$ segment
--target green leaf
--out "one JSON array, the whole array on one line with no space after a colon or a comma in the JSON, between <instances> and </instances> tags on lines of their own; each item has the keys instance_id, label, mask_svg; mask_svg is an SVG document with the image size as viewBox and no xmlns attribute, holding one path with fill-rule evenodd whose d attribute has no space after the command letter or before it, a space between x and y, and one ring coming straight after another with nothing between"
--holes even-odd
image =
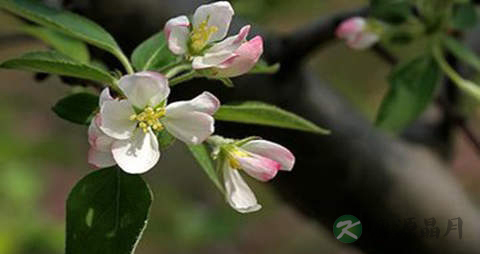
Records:
<instances>
[{"instance_id":1,"label":"green leaf","mask_svg":"<svg viewBox=\"0 0 480 254\"><path fill-rule=\"evenodd\" d=\"M477 17L476 8L474 4L472 3L461 3L463 4L458 4L454 6L453 11L453 16L451 20L451 24L453 28L462 30L465 29L471 28L475 26L477 22Z\"/></svg>"},{"instance_id":2,"label":"green leaf","mask_svg":"<svg viewBox=\"0 0 480 254\"><path fill-rule=\"evenodd\" d=\"M269 64L265 61L261 59L256 64L249 72L249 74L275 74L280 68L280 64L278 63L271 65L267 65Z\"/></svg>"},{"instance_id":3,"label":"green leaf","mask_svg":"<svg viewBox=\"0 0 480 254\"><path fill-rule=\"evenodd\" d=\"M48 28L38 26L28 25L24 25L20 27L22 31L37 38L41 40L55 49L60 52L80 62L85 64L89 63L89 53L86 45L82 42Z\"/></svg>"},{"instance_id":4,"label":"green leaf","mask_svg":"<svg viewBox=\"0 0 480 254\"><path fill-rule=\"evenodd\" d=\"M276 127L292 129L316 133L319 134L329 134L330 131L322 128L311 122L299 116L269 104L258 102L246 102L236 105L222 105L213 117L217 120L227 121L251 124L266 125Z\"/></svg>"},{"instance_id":5,"label":"green leaf","mask_svg":"<svg viewBox=\"0 0 480 254\"><path fill-rule=\"evenodd\" d=\"M52 109L60 118L67 120L74 123L83 124L88 125L93 117L98 107L99 98L95 95L87 93L78 93L66 97L57 102Z\"/></svg>"},{"instance_id":6,"label":"green leaf","mask_svg":"<svg viewBox=\"0 0 480 254\"><path fill-rule=\"evenodd\" d=\"M476 54L476 53L455 39L451 37L445 37L443 41L445 47L453 54L458 58L464 61L469 64L473 67L478 71L480 71L480 59Z\"/></svg>"},{"instance_id":7,"label":"green leaf","mask_svg":"<svg viewBox=\"0 0 480 254\"><path fill-rule=\"evenodd\" d=\"M407 20L407 18L411 13L411 7L408 0L370 0L370 8L371 6L370 14L374 17L394 24L398 24L402 23Z\"/></svg>"},{"instance_id":8,"label":"green leaf","mask_svg":"<svg viewBox=\"0 0 480 254\"><path fill-rule=\"evenodd\" d=\"M375 124L381 128L395 132L402 130L414 121L422 113L432 100L435 89L441 77L441 72L438 65L431 56L421 56L395 68L389 77L390 89L387 94L382 103Z\"/></svg>"},{"instance_id":9,"label":"green leaf","mask_svg":"<svg viewBox=\"0 0 480 254\"><path fill-rule=\"evenodd\" d=\"M215 167L212 160L206 144L201 144L197 145L188 145L188 147L196 160L203 169L208 176L214 183L221 192L224 192L224 190L219 178L218 174L215 169Z\"/></svg>"},{"instance_id":10,"label":"green leaf","mask_svg":"<svg viewBox=\"0 0 480 254\"><path fill-rule=\"evenodd\" d=\"M167 131L165 130L161 130L157 135L157 136L159 143L159 147L162 152L172 145L177 140Z\"/></svg>"},{"instance_id":11,"label":"green leaf","mask_svg":"<svg viewBox=\"0 0 480 254\"><path fill-rule=\"evenodd\" d=\"M27 53L17 58L8 60L0 64L0 68L15 69L37 72L42 72L75 77L90 80L97 81L103 83L111 84L116 82L116 79L108 73L93 66L81 63L61 53L54 51L48 51L44 52L33 52Z\"/></svg>"},{"instance_id":12,"label":"green leaf","mask_svg":"<svg viewBox=\"0 0 480 254\"><path fill-rule=\"evenodd\" d=\"M163 32L159 32L148 39L139 45L134 51L131 57L132 63L136 70L140 71L145 70L157 70L167 65L176 59L176 57L169 49Z\"/></svg>"},{"instance_id":13,"label":"green leaf","mask_svg":"<svg viewBox=\"0 0 480 254\"><path fill-rule=\"evenodd\" d=\"M104 29L92 21L81 16L67 11L59 10L47 7L38 1L32 0L0 0L0 7L24 18L73 37L87 42L100 48L110 52L119 58L123 63L127 61L118 45L111 35Z\"/></svg>"},{"instance_id":14,"label":"green leaf","mask_svg":"<svg viewBox=\"0 0 480 254\"><path fill-rule=\"evenodd\" d=\"M152 195L147 185L139 175L129 175L117 167L112 167L92 172L77 183L69 195L67 202L66 227L66 254L129 254L133 253L147 222L149 210L152 200Z\"/></svg>"}]
</instances>

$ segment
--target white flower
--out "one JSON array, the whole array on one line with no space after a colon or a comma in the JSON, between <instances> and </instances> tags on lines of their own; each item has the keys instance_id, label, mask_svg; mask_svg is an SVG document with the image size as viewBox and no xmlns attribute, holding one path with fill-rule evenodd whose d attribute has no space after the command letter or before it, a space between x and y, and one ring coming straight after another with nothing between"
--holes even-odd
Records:
<instances>
[{"instance_id":1,"label":"white flower","mask_svg":"<svg viewBox=\"0 0 480 254\"><path fill-rule=\"evenodd\" d=\"M189 101L181 101L172 103L166 106L166 100L170 92L167 79L158 73L148 72L141 72L125 76L120 79L118 86L127 99L114 99L110 96L108 88L103 91L100 100L100 111L91 124L89 130L89 140L91 147L89 154L89 162L98 167L105 167L117 164L128 173L137 174L146 172L156 164L160 156L159 146L156 133L165 129L175 137L188 144L200 144L214 132L214 120L212 116L220 105L218 99L207 91Z\"/></svg>"},{"instance_id":2,"label":"white flower","mask_svg":"<svg viewBox=\"0 0 480 254\"><path fill-rule=\"evenodd\" d=\"M365 49L369 48L379 41L380 39L379 35L372 30L366 20L362 17L352 17L342 22L338 27L336 31L337 37L345 40L348 46L354 49Z\"/></svg>"},{"instance_id":3,"label":"white flower","mask_svg":"<svg viewBox=\"0 0 480 254\"><path fill-rule=\"evenodd\" d=\"M243 27L238 34L224 39L227 34L234 12L229 2L223 1L213 3L201 6L194 12L192 25L186 16L181 16L171 19L166 23L164 31L167 39L169 48L174 54L181 55L185 55L192 59L192 67L197 70L202 69L208 69L212 68L218 77L233 77L246 73L255 65L263 51L263 40L259 35L250 41L245 40L250 30L249 25Z\"/></svg>"},{"instance_id":4,"label":"white flower","mask_svg":"<svg viewBox=\"0 0 480 254\"><path fill-rule=\"evenodd\" d=\"M245 182L239 172L241 168L244 171L249 175L260 181L268 181L275 177L279 170L291 171L295 162L295 157L288 149L278 144L264 140L252 140L240 146L229 144L222 147L227 159L223 160L222 169L227 201L237 211L243 213L258 211L262 207L258 203L254 194Z\"/></svg>"}]
</instances>

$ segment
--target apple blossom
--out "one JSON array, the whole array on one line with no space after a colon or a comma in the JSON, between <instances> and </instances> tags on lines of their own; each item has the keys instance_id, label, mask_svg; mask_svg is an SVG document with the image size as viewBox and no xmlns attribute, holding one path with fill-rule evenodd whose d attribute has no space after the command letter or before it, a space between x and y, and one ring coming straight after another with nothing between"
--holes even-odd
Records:
<instances>
[{"instance_id":1,"label":"apple blossom","mask_svg":"<svg viewBox=\"0 0 480 254\"><path fill-rule=\"evenodd\" d=\"M241 168L249 175L260 181L268 181L275 177L279 170L291 171L294 165L295 159L294 155L286 148L278 144L264 140L252 140L240 145L228 144L222 146L222 150L225 155L225 159L220 161L223 161L222 169L227 201L237 211L243 213L253 212L261 209L261 205L257 201L255 195L245 182L239 172Z\"/></svg>"},{"instance_id":2,"label":"apple blossom","mask_svg":"<svg viewBox=\"0 0 480 254\"><path fill-rule=\"evenodd\" d=\"M248 25L241 28L238 34L224 39L227 34L234 12L229 2L223 1L200 6L194 13L192 22L185 16L181 16L171 19L166 23L164 31L168 42L168 47L174 54L181 55L185 55L187 59L191 60L193 69L200 70L207 70L211 71L211 76L218 77L232 77L241 75L246 73L255 65L263 51L263 42L262 37L258 36L249 41L246 39L251 27Z\"/></svg>"},{"instance_id":3,"label":"apple blossom","mask_svg":"<svg viewBox=\"0 0 480 254\"><path fill-rule=\"evenodd\" d=\"M179 101L166 105L166 101L170 91L167 79L161 74L150 72L142 72L122 77L117 85L127 99L113 99L109 94L108 87L103 91L100 100L100 111L91 124L89 130L89 140L91 147L89 154L89 162L95 166L102 167L118 164L126 173L144 173L153 167L157 162L160 156L159 146L156 134L164 129L178 139L188 144L200 144L214 132L214 120L212 116L220 104L217 98L212 94L205 92L190 101Z\"/></svg>"},{"instance_id":4,"label":"apple blossom","mask_svg":"<svg viewBox=\"0 0 480 254\"><path fill-rule=\"evenodd\" d=\"M352 17L342 22L338 27L336 31L336 36L341 39L345 40L348 46L354 49L366 49L372 46L379 41L380 38L378 34L374 32L367 21L362 17Z\"/></svg>"}]
</instances>

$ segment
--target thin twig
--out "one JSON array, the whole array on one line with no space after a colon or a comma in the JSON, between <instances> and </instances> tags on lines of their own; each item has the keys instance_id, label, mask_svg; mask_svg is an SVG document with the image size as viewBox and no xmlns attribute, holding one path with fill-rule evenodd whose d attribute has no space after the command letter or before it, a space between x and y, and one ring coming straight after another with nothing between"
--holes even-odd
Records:
<instances>
[{"instance_id":1,"label":"thin twig","mask_svg":"<svg viewBox=\"0 0 480 254\"><path fill-rule=\"evenodd\" d=\"M386 49L382 46L378 44L376 44L372 49L373 52L388 63L393 66L397 64L399 60Z\"/></svg>"},{"instance_id":2,"label":"thin twig","mask_svg":"<svg viewBox=\"0 0 480 254\"><path fill-rule=\"evenodd\" d=\"M475 149L477 154L480 155L480 140L475 135L471 128L468 126L466 118L462 115L455 109L454 109L452 104L447 101L444 96L437 99L436 102L441 108L444 112L446 118L454 125L460 128L465 135L468 139L473 145Z\"/></svg>"}]
</instances>

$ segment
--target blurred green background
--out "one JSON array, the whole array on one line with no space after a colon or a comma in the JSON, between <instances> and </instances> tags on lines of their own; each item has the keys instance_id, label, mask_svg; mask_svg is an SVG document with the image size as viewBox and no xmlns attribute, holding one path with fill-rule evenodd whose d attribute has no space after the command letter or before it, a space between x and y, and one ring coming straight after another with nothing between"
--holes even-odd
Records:
<instances>
[{"instance_id":1,"label":"blurred green background","mask_svg":"<svg viewBox=\"0 0 480 254\"><path fill-rule=\"evenodd\" d=\"M0 70L0 254L50 254L63 253L64 243L64 205L69 191L80 178L93 170L87 163L86 158L88 148L86 127L72 124L60 119L50 110L56 101L72 91L55 77L49 77L46 82L39 83L34 81L32 73ZM267 184L250 182L264 208L258 213L246 215L238 214L225 203L223 198L188 154L187 149L181 143L177 143L162 156L161 163L146 175L155 196L149 224L137 250L138 254L163 253L278 253L358 253L346 245L334 240L332 232L300 214L277 198ZM356 52L337 42L313 55L308 64L322 79L334 85L369 119L373 119L382 97L387 89L385 78L391 68L375 55L367 51ZM291 0L240 0L234 2L236 13L276 33L293 33L297 27L313 21L326 14L367 4L367 0L296 0L294 5ZM453 164L455 172L468 189L478 192L473 182L479 181L480 163L462 135L458 134L455 143L455 157ZM2 41L0 45L0 61L32 49L45 48L40 42L32 41L18 43L14 41L10 43ZM16 33L12 26L14 19L0 12L0 36ZM410 49L392 49L408 57Z\"/></svg>"}]
</instances>

